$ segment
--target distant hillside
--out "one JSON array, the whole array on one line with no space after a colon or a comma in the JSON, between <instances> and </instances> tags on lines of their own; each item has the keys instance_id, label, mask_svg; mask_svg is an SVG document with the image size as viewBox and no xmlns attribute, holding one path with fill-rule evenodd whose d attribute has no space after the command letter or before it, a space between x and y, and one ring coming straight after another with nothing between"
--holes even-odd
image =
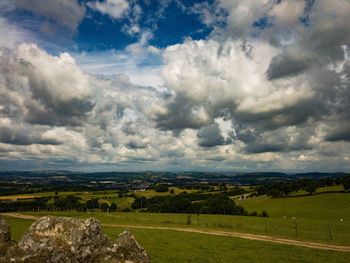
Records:
<instances>
[{"instance_id":1,"label":"distant hillside","mask_svg":"<svg viewBox=\"0 0 350 263\"><path fill-rule=\"evenodd\" d=\"M67 171L8 171L0 172L0 183L11 180L27 181L36 180L50 181L50 183L68 181L72 184L73 182L80 183L95 181L115 180L121 182L129 182L135 180L143 180L153 182L168 182L172 183L177 182L202 182L204 181L213 182L234 183L246 185L251 185L264 183L283 182L296 180L304 178L314 179L329 178L341 178L349 174L348 173L340 172L329 173L321 172L295 173L269 172L236 173L234 172L230 173L196 172L105 172L87 173Z\"/></svg>"}]
</instances>

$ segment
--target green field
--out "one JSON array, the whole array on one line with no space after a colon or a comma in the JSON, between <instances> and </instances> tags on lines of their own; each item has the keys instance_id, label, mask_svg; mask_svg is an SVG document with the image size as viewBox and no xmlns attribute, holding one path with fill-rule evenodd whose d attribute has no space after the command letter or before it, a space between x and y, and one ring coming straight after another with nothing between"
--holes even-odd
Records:
<instances>
[{"instance_id":1,"label":"green field","mask_svg":"<svg viewBox=\"0 0 350 263\"><path fill-rule=\"evenodd\" d=\"M228 262L291 262L350 262L350 253L335 252L304 248L257 241L251 241L238 238L210 236L202 234L184 233L172 231L156 230L134 229L132 231L140 243L147 251L153 262L157 263L172 262ZM13 234L13 239L18 240L32 222L31 220L17 219L8 217L7 220L11 226ZM105 233L114 240L123 229L111 227L104 227Z\"/></svg>"},{"instance_id":2,"label":"green field","mask_svg":"<svg viewBox=\"0 0 350 263\"><path fill-rule=\"evenodd\" d=\"M270 198L266 196L262 196L236 201L250 212L255 211L261 213L262 210L266 210L270 218L239 216L211 215L191 215L191 225L187 225L187 214L170 214L132 213L122 213L118 212L114 213L92 212L85 213L73 212L50 212L52 214L74 217L86 217L93 216L99 219L102 223L111 224L124 224L156 226L194 227L206 229L216 229L228 231L234 231L258 234L265 234L279 237L328 243L341 244L345 244L350 245L350 193L339 192L333 193L331 191L339 191L338 186L322 188L319 194L311 195L300 195L284 198ZM97 192L68 192L60 192L59 195L74 194L80 196L84 201L93 198L103 198L99 202L117 203L119 210L129 207L133 201L132 197L119 198L114 191L101 191ZM146 194L150 196L158 195L171 194L169 192L165 193L157 193L153 190L149 190L144 192L135 192L139 195ZM33 215L40 216L46 215L49 212L37 212ZM55 193L43 193L42 195L52 195ZM176 193L183 190L175 189Z\"/></svg>"},{"instance_id":3,"label":"green field","mask_svg":"<svg viewBox=\"0 0 350 263\"><path fill-rule=\"evenodd\" d=\"M241 216L215 215L191 215L190 223L186 214L132 213L90 211L86 212L69 211L63 212L38 212L26 213L37 216L54 215L80 218L95 217L103 224L191 228L203 230L219 230L259 234L292 239L350 246L350 193L340 192L337 187L320 189L317 194L311 196L298 193L286 198L276 198L272 199L266 196L262 196L236 201L250 212L266 210L270 216L270 218ZM252 241L230 237L222 237L193 233L186 233L169 230L133 229L136 237L149 252L154 262L231 262L235 261L244 262L322 262L326 260L332 262L350 262L350 253L330 252L291 246L280 245L257 241ZM100 192L68 193L62 192L58 195L74 194L79 196L84 200L99 197L101 202L116 202L119 208L128 208L134 199L130 197L119 198L115 192L109 191ZM33 221L12 218L8 218L13 230L13 237L17 240ZM115 238L122 229L115 227L104 227L107 235ZM137 196L146 195L150 197L156 195L164 195L170 193L158 193L151 191L137 192ZM43 193L47 196L55 193Z\"/></svg>"},{"instance_id":4,"label":"green field","mask_svg":"<svg viewBox=\"0 0 350 263\"><path fill-rule=\"evenodd\" d=\"M188 224L188 215L184 214L169 214L147 213L124 213L116 212L112 213L96 212L89 212L87 213L70 211L72 212L41 212L29 213L38 216L44 216L48 214L62 216L82 218L93 217L97 218L104 224L115 224L145 226L152 226L192 228L220 230L250 233L255 234L261 234L300 240L337 244L343 244L350 245L350 221L331 221L332 227L332 240L330 240L328 221L323 220L309 219L305 218L296 220L291 218L276 218L248 217L217 215L191 215L191 224ZM296 223L298 224L296 230Z\"/></svg>"},{"instance_id":5,"label":"green field","mask_svg":"<svg viewBox=\"0 0 350 263\"><path fill-rule=\"evenodd\" d=\"M310 196L301 196L282 198L270 198L266 196L261 196L254 198L243 200L238 200L238 203L249 211L260 211L264 209L268 212L271 217L280 218L284 216L288 218L294 217L298 218L311 219L326 221L338 221L342 219L346 222L350 221L350 193L326 193L324 194L318 194Z\"/></svg>"},{"instance_id":6,"label":"green field","mask_svg":"<svg viewBox=\"0 0 350 263\"><path fill-rule=\"evenodd\" d=\"M316 193L335 192L340 192L344 191L343 185L335 185L331 186L321 187L317 188ZM292 192L288 195L290 196L294 196L307 195L308 193L304 190L300 190L296 192Z\"/></svg>"}]
</instances>

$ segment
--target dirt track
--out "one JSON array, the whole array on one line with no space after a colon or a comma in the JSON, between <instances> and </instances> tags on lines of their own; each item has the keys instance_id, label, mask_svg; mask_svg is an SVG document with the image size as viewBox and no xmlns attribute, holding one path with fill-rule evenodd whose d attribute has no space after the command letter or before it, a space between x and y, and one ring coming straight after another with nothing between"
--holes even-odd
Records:
<instances>
[{"instance_id":1,"label":"dirt track","mask_svg":"<svg viewBox=\"0 0 350 263\"><path fill-rule=\"evenodd\" d=\"M350 246L343 246L327 244L314 242L294 240L290 239L280 238L271 236L251 234L245 233L226 231L197 229L193 228L169 227L150 226L140 225L109 224L102 224L103 226L108 227L134 228L139 229L167 230L174 231L204 234L210 235L230 237L241 238L251 240L263 241L268 242L296 246L316 249L336 251L343 252L350 252ZM1 215L8 216L17 218L35 220L39 218L35 216L16 213L4 213Z\"/></svg>"}]
</instances>

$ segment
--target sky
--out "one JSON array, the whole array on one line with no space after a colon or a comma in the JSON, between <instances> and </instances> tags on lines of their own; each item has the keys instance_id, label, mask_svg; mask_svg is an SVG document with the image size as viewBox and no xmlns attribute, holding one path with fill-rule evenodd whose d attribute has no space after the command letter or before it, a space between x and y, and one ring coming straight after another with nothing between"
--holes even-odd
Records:
<instances>
[{"instance_id":1,"label":"sky","mask_svg":"<svg viewBox=\"0 0 350 263\"><path fill-rule=\"evenodd\" d=\"M328 1L324 0L119 0L0 0L0 170L47 170L54 169L80 171L275 171L295 172L316 171L350 171L350 0Z\"/></svg>"}]
</instances>

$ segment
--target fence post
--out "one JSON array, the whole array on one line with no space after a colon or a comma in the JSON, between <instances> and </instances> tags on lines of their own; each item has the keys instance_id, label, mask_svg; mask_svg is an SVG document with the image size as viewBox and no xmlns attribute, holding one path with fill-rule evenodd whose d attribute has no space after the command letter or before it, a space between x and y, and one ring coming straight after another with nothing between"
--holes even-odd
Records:
<instances>
[{"instance_id":1,"label":"fence post","mask_svg":"<svg viewBox=\"0 0 350 263\"><path fill-rule=\"evenodd\" d=\"M295 231L297 237L298 235L298 220L296 217L295 222L295 230L296 232Z\"/></svg>"},{"instance_id":2,"label":"fence post","mask_svg":"<svg viewBox=\"0 0 350 263\"><path fill-rule=\"evenodd\" d=\"M333 235L332 226L330 222L328 223L329 235L329 239L332 240L333 239Z\"/></svg>"},{"instance_id":3,"label":"fence post","mask_svg":"<svg viewBox=\"0 0 350 263\"><path fill-rule=\"evenodd\" d=\"M266 217L265 220L265 232L268 232L268 222Z\"/></svg>"},{"instance_id":4,"label":"fence post","mask_svg":"<svg viewBox=\"0 0 350 263\"><path fill-rule=\"evenodd\" d=\"M191 214L188 214L187 219L187 225L191 225Z\"/></svg>"}]
</instances>

